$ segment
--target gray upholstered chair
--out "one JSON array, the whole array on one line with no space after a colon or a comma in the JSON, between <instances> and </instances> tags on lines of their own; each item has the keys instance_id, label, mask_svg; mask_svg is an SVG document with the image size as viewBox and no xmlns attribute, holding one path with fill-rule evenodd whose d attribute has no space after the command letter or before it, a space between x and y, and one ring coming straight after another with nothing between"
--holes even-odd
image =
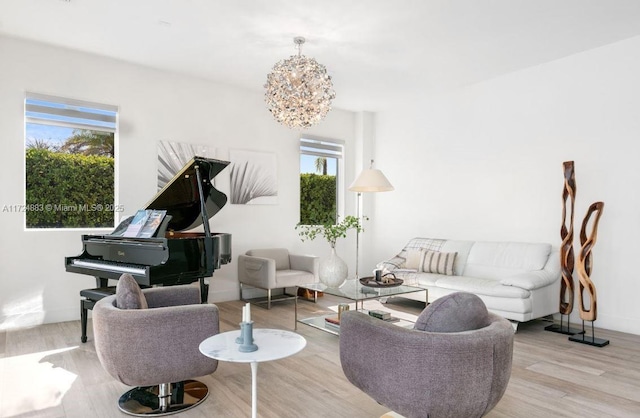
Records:
<instances>
[{"instance_id":1,"label":"gray upholstered chair","mask_svg":"<svg viewBox=\"0 0 640 418\"><path fill-rule=\"evenodd\" d=\"M198 287L186 285L152 288L141 290L131 275L125 274L120 278L115 295L104 298L97 302L93 310L93 327L96 352L102 365L111 376L128 386L139 386L122 395L119 400L119 407L123 412L135 415L159 415L173 413L191 408L204 400L209 393L206 385L190 378L212 374L217 368L217 361L209 358L199 352L199 344L205 339L219 332L219 314L216 305L200 303L200 291Z\"/></svg>"},{"instance_id":2,"label":"gray upholstered chair","mask_svg":"<svg viewBox=\"0 0 640 418\"><path fill-rule=\"evenodd\" d=\"M348 380L379 403L408 418L481 417L490 411L498 402L505 392L511 373L514 331L509 321L487 311L483 301L475 295L467 293L455 293L437 299L421 313L413 329L404 328L369 316L360 312L350 311L342 314L340 330L340 356L343 370Z\"/></svg>"},{"instance_id":3,"label":"gray upholstered chair","mask_svg":"<svg viewBox=\"0 0 640 418\"><path fill-rule=\"evenodd\" d=\"M245 255L238 256L238 278L240 285L240 299L243 300L243 286L247 285L256 288L267 290L267 309L271 308L272 294L271 290L318 282L318 274L319 258L315 256L290 254L288 250L283 248L274 248L270 249L256 249L247 251Z\"/></svg>"}]
</instances>

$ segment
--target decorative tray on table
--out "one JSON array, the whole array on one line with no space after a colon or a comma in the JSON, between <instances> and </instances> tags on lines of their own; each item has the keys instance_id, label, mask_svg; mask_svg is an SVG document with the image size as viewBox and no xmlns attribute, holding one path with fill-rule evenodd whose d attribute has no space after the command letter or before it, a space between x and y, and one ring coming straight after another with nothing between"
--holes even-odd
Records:
<instances>
[{"instance_id":1,"label":"decorative tray on table","mask_svg":"<svg viewBox=\"0 0 640 418\"><path fill-rule=\"evenodd\" d=\"M403 280L395 277L392 273L387 273L389 274L383 275L380 281L376 281L373 276L360 278L359 280L361 284L368 287L379 288L386 288L399 286L403 284ZM387 277L391 275L393 277Z\"/></svg>"}]
</instances>

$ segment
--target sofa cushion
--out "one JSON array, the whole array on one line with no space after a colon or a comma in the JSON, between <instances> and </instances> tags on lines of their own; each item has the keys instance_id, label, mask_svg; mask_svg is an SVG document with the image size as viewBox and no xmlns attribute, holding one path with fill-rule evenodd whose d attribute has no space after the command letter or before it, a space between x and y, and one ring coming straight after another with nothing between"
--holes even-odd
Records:
<instances>
[{"instance_id":1,"label":"sofa cushion","mask_svg":"<svg viewBox=\"0 0 640 418\"><path fill-rule=\"evenodd\" d=\"M475 294L481 295L511 298L529 298L531 293L529 290L514 286L510 286L504 285L498 280L474 277L462 276L446 276L440 275L440 277L436 282L436 287L457 291L471 292Z\"/></svg>"},{"instance_id":2,"label":"sofa cushion","mask_svg":"<svg viewBox=\"0 0 640 418\"><path fill-rule=\"evenodd\" d=\"M473 294L464 292L456 292L439 298L425 308L419 316L414 326L414 329L423 331L434 332L459 332L473 330L485 327L490 324L489 313L483 301L477 296Z\"/></svg>"},{"instance_id":3,"label":"sofa cushion","mask_svg":"<svg viewBox=\"0 0 640 418\"><path fill-rule=\"evenodd\" d=\"M256 249L247 251L245 255L266 258L275 260L276 270L286 270L290 269L289 251L285 248L274 248L270 249Z\"/></svg>"},{"instance_id":4,"label":"sofa cushion","mask_svg":"<svg viewBox=\"0 0 640 418\"><path fill-rule=\"evenodd\" d=\"M439 274L431 273L419 272L421 273L406 274L403 278L402 274L395 273L397 277L402 277L405 281L406 284L411 285L411 284L423 286L436 286L438 280L440 280L443 276ZM407 281L408 278L411 278L412 280ZM407 277L407 279L404 278Z\"/></svg>"},{"instance_id":5,"label":"sofa cushion","mask_svg":"<svg viewBox=\"0 0 640 418\"><path fill-rule=\"evenodd\" d=\"M420 265L420 271L428 273L434 273L448 275L454 275L454 265L457 253L450 253L431 251L425 251L423 257L422 262Z\"/></svg>"},{"instance_id":6,"label":"sofa cushion","mask_svg":"<svg viewBox=\"0 0 640 418\"><path fill-rule=\"evenodd\" d=\"M442 246L447 240L441 239L436 239L416 237L410 240L401 251L397 255L390 259L377 264L377 268L382 269L387 273L396 269L405 269L408 250L424 250L439 251Z\"/></svg>"},{"instance_id":7,"label":"sofa cushion","mask_svg":"<svg viewBox=\"0 0 640 418\"><path fill-rule=\"evenodd\" d=\"M441 247L439 251L444 252L456 252L457 254L454 266L454 271L456 275L464 275L468 256L471 249L474 243L473 241L450 240L446 240Z\"/></svg>"},{"instance_id":8,"label":"sofa cushion","mask_svg":"<svg viewBox=\"0 0 640 418\"><path fill-rule=\"evenodd\" d=\"M291 287L309 283L313 283L317 281L314 274L310 272L297 270L279 270L276 279L276 288Z\"/></svg>"},{"instance_id":9,"label":"sofa cushion","mask_svg":"<svg viewBox=\"0 0 640 418\"><path fill-rule=\"evenodd\" d=\"M498 280L519 273L543 269L548 261L551 250L551 244L505 242L476 242L471 249L468 256L464 274L468 276L486 278L490 278Z\"/></svg>"},{"instance_id":10,"label":"sofa cushion","mask_svg":"<svg viewBox=\"0 0 640 418\"><path fill-rule=\"evenodd\" d=\"M408 249L407 252L405 264L404 269L412 269L419 270L421 265L424 253L421 249Z\"/></svg>"},{"instance_id":11,"label":"sofa cushion","mask_svg":"<svg viewBox=\"0 0 640 418\"><path fill-rule=\"evenodd\" d=\"M521 273L501 279L501 284L508 286L514 286L529 290L532 290L544 287L550 285L556 281L558 275L551 269L549 270L543 270Z\"/></svg>"},{"instance_id":12,"label":"sofa cushion","mask_svg":"<svg viewBox=\"0 0 640 418\"><path fill-rule=\"evenodd\" d=\"M147 301L141 289L131 274L124 273L119 279L116 288L116 306L121 309L147 309L148 307Z\"/></svg>"}]
</instances>

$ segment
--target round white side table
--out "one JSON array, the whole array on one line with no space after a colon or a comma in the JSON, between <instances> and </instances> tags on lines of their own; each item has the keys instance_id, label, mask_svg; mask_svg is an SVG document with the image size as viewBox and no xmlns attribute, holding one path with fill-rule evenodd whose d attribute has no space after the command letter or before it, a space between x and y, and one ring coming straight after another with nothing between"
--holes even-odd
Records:
<instances>
[{"instance_id":1,"label":"round white side table","mask_svg":"<svg viewBox=\"0 0 640 418\"><path fill-rule=\"evenodd\" d=\"M293 332L276 329L262 329L258 328L253 330L254 343L259 347L256 351L245 353L238 350L239 344L236 343L236 339L240 334L240 329L215 335L204 340L199 347L200 352L206 356L217 360L242 363L250 363L252 378L252 418L257 418L257 387L256 383L258 363L280 359L296 354L306 346L305 338Z\"/></svg>"}]
</instances>

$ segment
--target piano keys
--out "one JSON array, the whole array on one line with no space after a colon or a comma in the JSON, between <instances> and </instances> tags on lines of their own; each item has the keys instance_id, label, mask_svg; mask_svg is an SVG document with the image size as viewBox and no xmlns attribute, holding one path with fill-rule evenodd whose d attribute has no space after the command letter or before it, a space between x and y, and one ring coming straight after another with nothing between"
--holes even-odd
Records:
<instances>
[{"instance_id":1,"label":"piano keys","mask_svg":"<svg viewBox=\"0 0 640 418\"><path fill-rule=\"evenodd\" d=\"M132 217L126 219L109 235L82 235L83 250L81 255L65 258L66 271L95 277L97 287L106 287L109 279L118 279L124 273L130 273L139 284L148 286L186 284L199 280L203 302L207 301L208 287L204 282L204 277L211 277L215 269L231 261L231 235L226 233L211 233L209 227L209 219L221 210L227 201L227 196L215 188L211 180L227 166L230 162L200 157L195 157L147 203L145 209L166 209L165 221L152 238L139 238L123 236ZM190 231L201 226L204 232L195 232Z\"/></svg>"}]
</instances>

